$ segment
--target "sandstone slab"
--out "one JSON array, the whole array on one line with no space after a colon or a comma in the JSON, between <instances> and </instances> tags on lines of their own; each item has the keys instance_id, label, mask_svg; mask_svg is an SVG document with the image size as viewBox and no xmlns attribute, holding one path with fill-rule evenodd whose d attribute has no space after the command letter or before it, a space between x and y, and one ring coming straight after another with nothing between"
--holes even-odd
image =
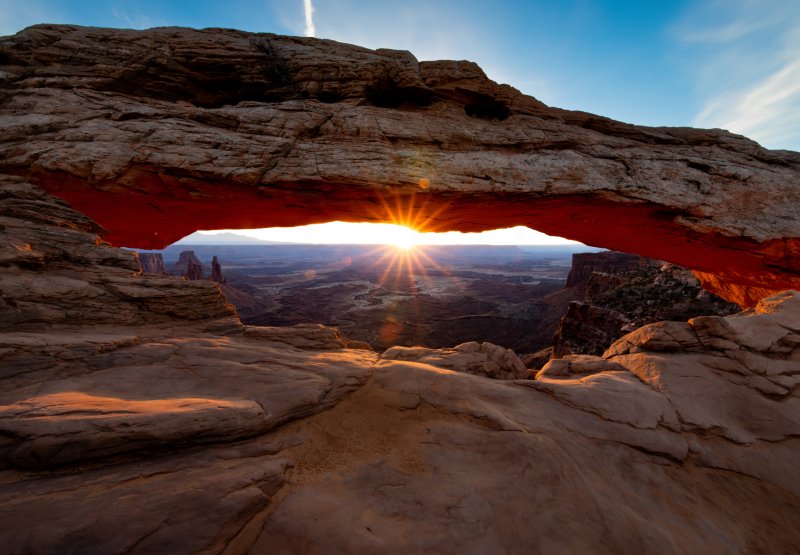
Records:
<instances>
[{"instance_id":1,"label":"sandstone slab","mask_svg":"<svg viewBox=\"0 0 800 555\"><path fill-rule=\"evenodd\" d=\"M530 376L524 364L513 351L488 342L467 342L449 349L433 349L421 347L407 347L397 346L389 348L380 355L383 360L399 360L419 362L430 365L456 371L479 375L495 379L524 379Z\"/></svg>"}]
</instances>

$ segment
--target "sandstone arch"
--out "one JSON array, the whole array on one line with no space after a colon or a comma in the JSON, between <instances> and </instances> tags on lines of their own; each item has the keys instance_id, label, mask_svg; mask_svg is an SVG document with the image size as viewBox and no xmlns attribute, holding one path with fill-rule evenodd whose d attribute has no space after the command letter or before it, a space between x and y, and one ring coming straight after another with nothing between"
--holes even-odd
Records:
<instances>
[{"instance_id":1,"label":"sandstone arch","mask_svg":"<svg viewBox=\"0 0 800 555\"><path fill-rule=\"evenodd\" d=\"M522 225L596 245L668 260L694 269L707 288L747 307L772 290L800 287L800 153L766 150L748 139L724 131L633 126L589 114L550 108L510 87L491 82L474 63L453 61L419 62L408 52L364 49L331 41L212 29L200 31L174 28L130 31L41 24L0 42L0 172L19 175L66 199L108 229L107 239L118 246L161 247L202 226L208 228L247 228L305 224L332 220L385 221L409 213L427 229L473 231Z\"/></svg>"}]
</instances>

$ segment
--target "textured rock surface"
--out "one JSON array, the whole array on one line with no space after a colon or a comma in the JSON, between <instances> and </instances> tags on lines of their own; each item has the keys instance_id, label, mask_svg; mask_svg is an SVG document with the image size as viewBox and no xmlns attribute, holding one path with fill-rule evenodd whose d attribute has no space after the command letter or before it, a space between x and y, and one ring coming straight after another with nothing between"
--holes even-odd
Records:
<instances>
[{"instance_id":1,"label":"textured rock surface","mask_svg":"<svg viewBox=\"0 0 800 555\"><path fill-rule=\"evenodd\" d=\"M201 31L173 28L133 31L46 25L33 27L0 41L0 171L21 175L66 199L111 231L106 238L116 245L162 247L198 228L270 227L336 220L390 221L412 212L415 223L427 229L472 231L520 225L598 245L670 261L697 271L705 286L743 305L752 305L771 290L800 287L800 184L800 154L765 150L746 138L717 130L636 127L593 115L550 108L508 86L492 83L474 63L446 61L418 62L409 52L365 49L331 41L214 29Z\"/></svg>"},{"instance_id":2,"label":"textured rock surface","mask_svg":"<svg viewBox=\"0 0 800 555\"><path fill-rule=\"evenodd\" d=\"M143 273L163 275L170 275L170 273L166 266L161 253L138 253L138 259Z\"/></svg>"},{"instance_id":3,"label":"textured rock surface","mask_svg":"<svg viewBox=\"0 0 800 555\"><path fill-rule=\"evenodd\" d=\"M631 322L624 314L613 310L578 301L569 302L567 310L560 322L553 339L553 356L557 358L570 354L601 353L612 343L622 335L621 329Z\"/></svg>"},{"instance_id":4,"label":"textured rock surface","mask_svg":"<svg viewBox=\"0 0 800 555\"><path fill-rule=\"evenodd\" d=\"M226 284L227 282L222 272L222 268L217 256L213 256L212 263L212 269L210 278L211 280L220 284Z\"/></svg>"},{"instance_id":5,"label":"textured rock surface","mask_svg":"<svg viewBox=\"0 0 800 555\"><path fill-rule=\"evenodd\" d=\"M592 374L608 371L623 371L624 367L616 363L608 361L596 356L580 354L568 354L560 358L550 360L544 364L542 368L536 375L536 379L542 378L576 376Z\"/></svg>"},{"instance_id":6,"label":"textured rock surface","mask_svg":"<svg viewBox=\"0 0 800 555\"><path fill-rule=\"evenodd\" d=\"M566 282L566 287L579 287L584 291L590 279L594 273L619 274L638 269L644 261L638 255L610 251L608 252L597 252L577 253L572 255L572 266Z\"/></svg>"},{"instance_id":7,"label":"textured rock surface","mask_svg":"<svg viewBox=\"0 0 800 555\"><path fill-rule=\"evenodd\" d=\"M204 275L203 266L199 264L192 261L188 265L186 272L182 275L189 280L200 280L204 279Z\"/></svg>"},{"instance_id":8,"label":"textured rock surface","mask_svg":"<svg viewBox=\"0 0 800 555\"><path fill-rule=\"evenodd\" d=\"M431 351L413 360L386 360L369 351L349 349L335 329L318 325L278 328L243 326L220 298L217 284L141 274L133 252L113 248L98 239L93 221L17 179L0 179L2 319L0 356L0 541L4 553L401 553L792 553L800 546L800 293L783 293L738 316L649 325L621 339L602 357L581 356L551 363L537 380L492 380L426 363L449 358L451 351ZM474 354L483 348L477 343L452 352ZM69 322L48 317L58 310L69 315ZM46 286L72 280L56 292Z\"/></svg>"},{"instance_id":9,"label":"textured rock surface","mask_svg":"<svg viewBox=\"0 0 800 555\"><path fill-rule=\"evenodd\" d=\"M111 247L95 234L100 228L85 216L15 178L0 175L0 288L0 332L19 332L60 329L69 330L81 325L132 325L235 317L235 312L220 293L218 286L210 282L188 282L168 276L141 275L136 253ZM32 357L37 350L35 345L31 345ZM15 368L4 366L6 372Z\"/></svg>"},{"instance_id":10,"label":"textured rock surface","mask_svg":"<svg viewBox=\"0 0 800 555\"><path fill-rule=\"evenodd\" d=\"M479 343L474 341L461 344L451 349L432 349L421 347L408 347L398 346L392 347L382 353L380 358L388 360L413 361L461 372L478 375L495 379L524 379L529 377L529 372L523 363L513 351L488 342Z\"/></svg>"},{"instance_id":11,"label":"textured rock surface","mask_svg":"<svg viewBox=\"0 0 800 555\"><path fill-rule=\"evenodd\" d=\"M701 315L728 315L739 311L734 304L726 302L701 288L700 284L690 271L671 264L643 259L639 269L618 274L591 272L587 278L586 264L582 265L584 279L574 282L573 286L578 292L583 291L585 302L571 302L554 335L553 342L553 353L557 358L571 353L600 355L615 341L628 332L650 323L666 320L682 321Z\"/></svg>"},{"instance_id":12,"label":"textured rock surface","mask_svg":"<svg viewBox=\"0 0 800 555\"><path fill-rule=\"evenodd\" d=\"M204 269L202 263L197 257L193 251L181 251L178 261L174 264L172 269L174 274L186 277L191 280L203 279Z\"/></svg>"}]
</instances>

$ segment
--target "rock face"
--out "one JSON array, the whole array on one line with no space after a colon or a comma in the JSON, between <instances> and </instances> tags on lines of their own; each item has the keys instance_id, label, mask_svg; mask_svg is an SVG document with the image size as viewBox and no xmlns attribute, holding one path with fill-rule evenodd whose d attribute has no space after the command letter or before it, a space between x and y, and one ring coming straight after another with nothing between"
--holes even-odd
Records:
<instances>
[{"instance_id":1,"label":"rock face","mask_svg":"<svg viewBox=\"0 0 800 555\"><path fill-rule=\"evenodd\" d=\"M0 331L7 335L45 330L74 330L76 326L139 325L181 321L202 321L235 316L235 311L226 301L215 284L208 282L182 282L171 276L140 275L140 266L134 252L114 248L100 240L96 234L101 229L84 215L16 178L0 175L0 265L2 292L0 299ZM6 351L2 366L6 372L24 374L26 365L15 368L15 356L21 356L23 361L38 360L43 347L35 342L25 344L20 353ZM75 338L77 342L92 348L90 343Z\"/></svg>"},{"instance_id":2,"label":"rock face","mask_svg":"<svg viewBox=\"0 0 800 555\"><path fill-rule=\"evenodd\" d=\"M621 274L638 269L642 263L641 257L631 254L611 251L593 253L593 252L573 254L572 265L565 287L580 287L584 289L594 273L614 274Z\"/></svg>"},{"instance_id":3,"label":"rock face","mask_svg":"<svg viewBox=\"0 0 800 555\"><path fill-rule=\"evenodd\" d=\"M192 280L200 280L204 279L203 265L190 261L185 274L183 274L187 279Z\"/></svg>"},{"instance_id":4,"label":"rock face","mask_svg":"<svg viewBox=\"0 0 800 555\"><path fill-rule=\"evenodd\" d=\"M351 346L332 328L316 325L282 328L242 326L213 282L141 274L134 253L101 242L95 222L20 179L0 176L0 325L0 540L4 553L449 553L792 553L800 546L800 293L784 292L737 316L652 324L622 338L601 357L573 356L550 362L537 380L495 380L446 369L453 357L508 354L502 347L476 344L391 358Z\"/></svg>"},{"instance_id":5,"label":"rock face","mask_svg":"<svg viewBox=\"0 0 800 555\"><path fill-rule=\"evenodd\" d=\"M571 353L600 355L615 341L623 335L646 324L664 320L685 320L701 315L726 315L738 312L737 307L701 289L699 281L687 270L668 263L661 264L644 259L637 270L614 274L594 272L585 280L576 284L575 288L584 292L584 302L574 301L570 303L554 335L553 344L553 356L557 358Z\"/></svg>"},{"instance_id":6,"label":"rock face","mask_svg":"<svg viewBox=\"0 0 800 555\"><path fill-rule=\"evenodd\" d=\"M227 282L222 273L221 265L218 260L217 256L213 256L212 263L211 280L218 283L222 284L226 284Z\"/></svg>"},{"instance_id":7,"label":"rock face","mask_svg":"<svg viewBox=\"0 0 800 555\"><path fill-rule=\"evenodd\" d=\"M139 262L143 273L162 275L171 275L166 266L161 253L138 253Z\"/></svg>"},{"instance_id":8,"label":"rock face","mask_svg":"<svg viewBox=\"0 0 800 555\"><path fill-rule=\"evenodd\" d=\"M204 269L202 264L193 251L182 251L177 262L173 266L173 274L180 275L186 277L191 280L198 280L203 279L204 273Z\"/></svg>"},{"instance_id":9,"label":"rock face","mask_svg":"<svg viewBox=\"0 0 800 555\"><path fill-rule=\"evenodd\" d=\"M617 339L621 336L623 327L630 323L630 319L618 311L578 301L570 302L553 338L553 349L552 356L556 359L572 353L581 354L600 354Z\"/></svg>"},{"instance_id":10,"label":"rock face","mask_svg":"<svg viewBox=\"0 0 800 555\"><path fill-rule=\"evenodd\" d=\"M389 360L414 361L438 367L496 379L524 379L529 377L529 372L523 363L513 351L488 342L468 342L457 346L451 349L432 349L421 347L409 347L397 346L389 348L381 354L381 359Z\"/></svg>"},{"instance_id":11,"label":"rock face","mask_svg":"<svg viewBox=\"0 0 800 555\"><path fill-rule=\"evenodd\" d=\"M66 199L109 230L107 240L122 246L162 247L197 229L283 226L329 221L408 221L427 229L472 231L521 225L597 245L673 262L696 271L704 286L743 306L751 306L771 291L800 286L800 153L766 150L748 139L722 131L632 126L587 113L558 110L489 80L474 63L449 61L419 62L408 52L366 49L330 41L215 29L198 30L171 28L132 31L41 24L0 40L0 171L21 176Z\"/></svg>"}]
</instances>

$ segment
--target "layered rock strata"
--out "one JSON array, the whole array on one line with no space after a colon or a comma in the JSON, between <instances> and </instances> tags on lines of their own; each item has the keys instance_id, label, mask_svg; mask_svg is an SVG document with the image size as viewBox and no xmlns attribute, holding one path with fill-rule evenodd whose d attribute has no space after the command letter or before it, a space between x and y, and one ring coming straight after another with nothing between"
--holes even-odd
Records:
<instances>
[{"instance_id":1,"label":"layered rock strata","mask_svg":"<svg viewBox=\"0 0 800 555\"><path fill-rule=\"evenodd\" d=\"M166 266L161 253L138 253L138 259L143 273L162 275L170 275L170 273Z\"/></svg>"},{"instance_id":2,"label":"layered rock strata","mask_svg":"<svg viewBox=\"0 0 800 555\"><path fill-rule=\"evenodd\" d=\"M557 358L570 354L602 354L612 343L623 335L646 324L664 320L686 320L699 315L727 315L738 311L736 306L721 299L702 289L697 279L687 270L668 263L660 264L655 261L643 259L638 270L614 274L593 272L583 281L577 281L573 286L578 292L583 291L584 301L571 301L553 337L553 356Z\"/></svg>"},{"instance_id":3,"label":"layered rock strata","mask_svg":"<svg viewBox=\"0 0 800 555\"><path fill-rule=\"evenodd\" d=\"M106 239L117 245L159 249L202 226L216 228L287 226L328 221L401 221L430 230L476 231L522 224L547 233L676 263L695 270L705 287L743 306L752 306L771 291L800 286L800 154L766 150L746 138L719 130L633 126L590 114L550 108L508 86L491 82L473 62L418 62L409 52L365 49L332 41L225 30L165 28L137 31L40 24L0 41L0 171L22 176L69 201L110 231Z\"/></svg>"},{"instance_id":4,"label":"layered rock strata","mask_svg":"<svg viewBox=\"0 0 800 555\"><path fill-rule=\"evenodd\" d=\"M182 251L179 256L179 258L173 266L173 273L179 275L187 277L191 280L203 279L204 269L202 263L197 257L193 251L189 250L190 251Z\"/></svg>"},{"instance_id":5,"label":"layered rock strata","mask_svg":"<svg viewBox=\"0 0 800 555\"><path fill-rule=\"evenodd\" d=\"M577 287L584 291L591 277L596 273L600 273L616 275L636 270L646 261L637 255L611 251L607 252L596 252L576 253L572 255L572 265L565 287L572 288Z\"/></svg>"},{"instance_id":6,"label":"layered rock strata","mask_svg":"<svg viewBox=\"0 0 800 555\"><path fill-rule=\"evenodd\" d=\"M537 380L493 380L430 364L437 352L410 360L386 360L367 350L351 349L334 329L316 325L287 328L243 327L213 282L141 274L134 253L104 244L93 221L19 179L1 177L0 182L0 281L3 301L0 317L0 540L5 553L252 553L347 552L622 553L793 552L800 544L800 372L800 293L783 293L738 316L697 318L689 322L652 324L622 338L601 357L578 357L551 363Z\"/></svg>"},{"instance_id":7,"label":"layered rock strata","mask_svg":"<svg viewBox=\"0 0 800 555\"><path fill-rule=\"evenodd\" d=\"M212 281L222 284L227 284L227 281L223 275L222 268L217 256L213 256L211 265L212 269L210 277Z\"/></svg>"},{"instance_id":8,"label":"layered rock strata","mask_svg":"<svg viewBox=\"0 0 800 555\"><path fill-rule=\"evenodd\" d=\"M134 325L157 324L179 320L204 321L235 316L235 311L226 301L215 284L208 282L183 282L170 276L142 275L136 253L112 247L96 235L102 229L89 218L19 179L0 175L0 275L2 279L0 303L0 332L5 334L60 330L74 330L81 326ZM13 357L4 359L4 369L14 371ZM34 342L25 356L26 360L39 350ZM25 373L24 367L17 372Z\"/></svg>"}]
</instances>

